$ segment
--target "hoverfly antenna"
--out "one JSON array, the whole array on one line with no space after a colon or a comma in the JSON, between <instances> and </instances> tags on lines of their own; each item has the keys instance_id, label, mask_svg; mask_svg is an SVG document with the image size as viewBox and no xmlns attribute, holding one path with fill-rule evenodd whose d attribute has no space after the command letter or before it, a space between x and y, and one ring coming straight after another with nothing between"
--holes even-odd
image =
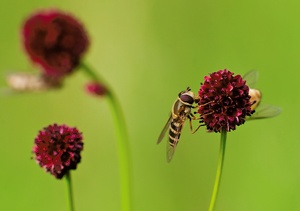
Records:
<instances>
[{"instance_id":1,"label":"hoverfly antenna","mask_svg":"<svg viewBox=\"0 0 300 211\"><path fill-rule=\"evenodd\" d=\"M191 91L191 88L188 86L186 90L189 91Z\"/></svg>"}]
</instances>

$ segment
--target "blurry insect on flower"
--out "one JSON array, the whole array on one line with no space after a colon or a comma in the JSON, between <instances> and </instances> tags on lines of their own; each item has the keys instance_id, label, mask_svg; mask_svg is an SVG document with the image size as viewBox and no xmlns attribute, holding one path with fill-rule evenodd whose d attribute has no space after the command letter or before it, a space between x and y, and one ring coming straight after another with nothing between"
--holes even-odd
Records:
<instances>
[{"instance_id":1,"label":"blurry insect on flower","mask_svg":"<svg viewBox=\"0 0 300 211\"><path fill-rule=\"evenodd\" d=\"M17 73L11 73L6 76L6 81L10 89L9 91L20 92L33 92L44 91L52 89L61 88L62 84L61 78L52 77L47 75L41 74L36 74L20 72L15 72Z\"/></svg>"},{"instance_id":2,"label":"blurry insect on flower","mask_svg":"<svg viewBox=\"0 0 300 211\"><path fill-rule=\"evenodd\" d=\"M37 12L25 20L22 29L22 39L24 48L29 57L32 62L40 67L42 71L42 78L36 78L31 76L34 80L38 80L39 87L49 87L53 88L57 85L52 86L52 80L49 84L48 78L53 79L57 82L62 83L64 79L77 69L82 70L89 78L92 82L86 88L89 93L95 96L106 96L112 110L114 123L116 130L116 136L119 155L121 202L121 206L123 210L131 210L131 190L130 173L131 166L130 161L128 141L125 122L121 108L117 99L111 87L99 76L97 72L83 61L83 57L89 46L89 39L84 26L74 16L58 10L53 10L46 9ZM50 154L49 160L43 159L39 154L36 157L39 162L46 170L51 172L55 177L60 178L65 174L65 171L72 167L76 167L75 163L69 162L71 160L65 160L65 156L52 158ZM37 137L36 141L37 145L36 149L38 154L43 148L38 148L38 144L42 145L46 141L40 141ZM78 154L70 154L75 162L79 158ZM58 149L52 154L56 156L58 152L65 152ZM66 145L62 145L60 149L65 149ZM20 90L22 88L15 86L15 88ZM45 151L43 154L48 155ZM69 177L67 173L66 178Z\"/></svg>"},{"instance_id":3,"label":"blurry insect on flower","mask_svg":"<svg viewBox=\"0 0 300 211\"><path fill-rule=\"evenodd\" d=\"M39 11L27 18L22 27L22 43L26 52L33 63L40 66L41 73L39 74L24 73L20 72L9 74L6 78L9 87L14 91L22 92L43 91L55 88L60 88L65 77L74 71L79 65L81 60L89 45L89 41L88 36L82 24L75 18L67 13L56 10L48 10Z\"/></svg>"},{"instance_id":4,"label":"blurry insect on flower","mask_svg":"<svg viewBox=\"0 0 300 211\"><path fill-rule=\"evenodd\" d=\"M38 134L35 139L33 150L35 157L34 157L38 164L48 172L58 179L60 179L67 173L72 169L76 169L78 164L81 160L81 156L80 154L83 149L82 134L75 128L70 127L66 125L62 125L52 124L42 129Z\"/></svg>"},{"instance_id":5,"label":"blurry insect on flower","mask_svg":"<svg viewBox=\"0 0 300 211\"><path fill-rule=\"evenodd\" d=\"M182 129L186 119L189 119L191 132L192 130L193 132L192 125L192 119L196 119L192 113L192 108L195 108L194 103L198 103L198 98L194 96L194 94L189 87L187 89L179 93L177 99L174 103L171 110L171 114L158 139L157 144L161 142L164 137L167 130L169 130L169 133L168 137L169 137L167 145L167 160L169 163L172 159L176 148L178 144Z\"/></svg>"},{"instance_id":6,"label":"blurry insect on flower","mask_svg":"<svg viewBox=\"0 0 300 211\"><path fill-rule=\"evenodd\" d=\"M82 24L77 19L70 15L57 10L42 10L30 16L24 23L22 31L23 43L25 49L32 62L41 66L47 76L48 75L58 77L62 77L71 73L78 66L83 55L86 51L89 45L89 42L87 34Z\"/></svg>"},{"instance_id":7,"label":"blurry insect on flower","mask_svg":"<svg viewBox=\"0 0 300 211\"><path fill-rule=\"evenodd\" d=\"M245 79L250 89L249 90L249 95L251 96L250 101L253 103L251 107L252 110L255 110L255 112L250 118L249 116L249 120L260 119L268 118L276 116L280 114L281 113L281 109L279 107L262 103L261 104L262 95L261 91L257 89L255 89L258 77L258 72L254 70L245 74L243 78Z\"/></svg>"}]
</instances>

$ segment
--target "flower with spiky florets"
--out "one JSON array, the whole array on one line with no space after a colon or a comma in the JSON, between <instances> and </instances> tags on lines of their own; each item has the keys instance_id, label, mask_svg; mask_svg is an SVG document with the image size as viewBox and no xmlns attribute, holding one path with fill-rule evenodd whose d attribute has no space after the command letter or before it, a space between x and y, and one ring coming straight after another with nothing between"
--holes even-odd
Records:
<instances>
[{"instance_id":1,"label":"flower with spiky florets","mask_svg":"<svg viewBox=\"0 0 300 211\"><path fill-rule=\"evenodd\" d=\"M76 169L77 165L80 161L81 157L80 153L83 149L82 135L76 128L72 128L65 125L60 125L54 124L48 126L41 130L35 139L35 144L33 150L37 163L48 172L49 172L54 176L60 180L68 171L72 169Z\"/></svg>"},{"instance_id":2,"label":"flower with spiky florets","mask_svg":"<svg viewBox=\"0 0 300 211\"><path fill-rule=\"evenodd\" d=\"M48 74L57 77L61 77L70 73L79 65L81 57L87 49L89 44L88 36L87 35L82 24L72 16L60 11L54 10L44 10L32 15L25 21L22 29L23 43L25 50L33 62L40 65L47 75Z\"/></svg>"},{"instance_id":3,"label":"flower with spiky florets","mask_svg":"<svg viewBox=\"0 0 300 211\"><path fill-rule=\"evenodd\" d=\"M205 76L203 85L202 83L198 93L200 98L199 105L198 113L200 114L201 120L200 122L204 123L209 131L220 132L223 130L228 131L235 130L237 125L238 126L245 123L246 116L250 116L254 111L251 110L252 103L250 102L249 89L245 82L240 75L233 76L235 74L231 72L225 69L226 70L220 70L211 74L209 76Z\"/></svg>"}]
</instances>

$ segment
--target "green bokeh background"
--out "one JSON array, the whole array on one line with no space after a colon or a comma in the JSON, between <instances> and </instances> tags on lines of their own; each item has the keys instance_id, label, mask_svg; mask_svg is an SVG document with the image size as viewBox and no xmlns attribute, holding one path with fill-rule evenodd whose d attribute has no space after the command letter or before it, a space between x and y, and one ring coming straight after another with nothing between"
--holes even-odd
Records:
<instances>
[{"instance_id":1,"label":"green bokeh background","mask_svg":"<svg viewBox=\"0 0 300 211\"><path fill-rule=\"evenodd\" d=\"M232 0L218 1L178 1L159 0L97 1L91 0L79 1L1 0L0 7L1 45L0 68L1 73L0 86L5 87L5 74L18 71L30 72L39 71L30 62L21 47L19 34L22 21L36 9L52 7L68 11L77 16L85 25L91 38L91 46L84 59L110 82L121 102L128 128L133 168L133 205L135 211L186 211L207 210L215 178L220 134L207 133L203 128L193 135L185 127L181 137L181 141L171 164L167 164L165 158L165 143L156 146L156 140L167 119L172 104L179 92L189 86L196 92L204 76L211 72L226 68L238 74L244 74L253 68L260 72L258 87L263 91L263 102L280 106L283 111L281 115L273 119L249 122L228 134L225 164L216 210L225 211L263 211L300 210L300 166L299 119L300 39L300 2L295 0L281 1L262 1L256 0L236 1ZM87 96L82 89L88 78L79 70L66 80L63 89L44 93L18 94L0 97L1 139L0 156L1 163L0 186L0 210L62 210L66 208L65 182L46 174L30 157L34 138L42 127L55 122L77 127L83 132L85 144L81 163L73 174L76 210L120 210L119 180L115 138L111 115L106 100Z\"/></svg>"}]
</instances>

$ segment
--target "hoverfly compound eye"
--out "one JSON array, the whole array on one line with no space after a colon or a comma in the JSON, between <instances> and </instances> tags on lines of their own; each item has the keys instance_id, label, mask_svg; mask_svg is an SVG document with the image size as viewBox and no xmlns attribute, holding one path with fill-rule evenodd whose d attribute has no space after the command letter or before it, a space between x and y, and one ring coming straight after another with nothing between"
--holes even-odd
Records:
<instances>
[{"instance_id":1,"label":"hoverfly compound eye","mask_svg":"<svg viewBox=\"0 0 300 211\"><path fill-rule=\"evenodd\" d=\"M186 94L182 94L180 97L181 101L185 103L187 103L191 105L194 103L194 98L190 95L187 93Z\"/></svg>"},{"instance_id":2,"label":"hoverfly compound eye","mask_svg":"<svg viewBox=\"0 0 300 211\"><path fill-rule=\"evenodd\" d=\"M185 93L186 93L186 91L181 91L178 95L179 99L181 96L182 95Z\"/></svg>"}]
</instances>

